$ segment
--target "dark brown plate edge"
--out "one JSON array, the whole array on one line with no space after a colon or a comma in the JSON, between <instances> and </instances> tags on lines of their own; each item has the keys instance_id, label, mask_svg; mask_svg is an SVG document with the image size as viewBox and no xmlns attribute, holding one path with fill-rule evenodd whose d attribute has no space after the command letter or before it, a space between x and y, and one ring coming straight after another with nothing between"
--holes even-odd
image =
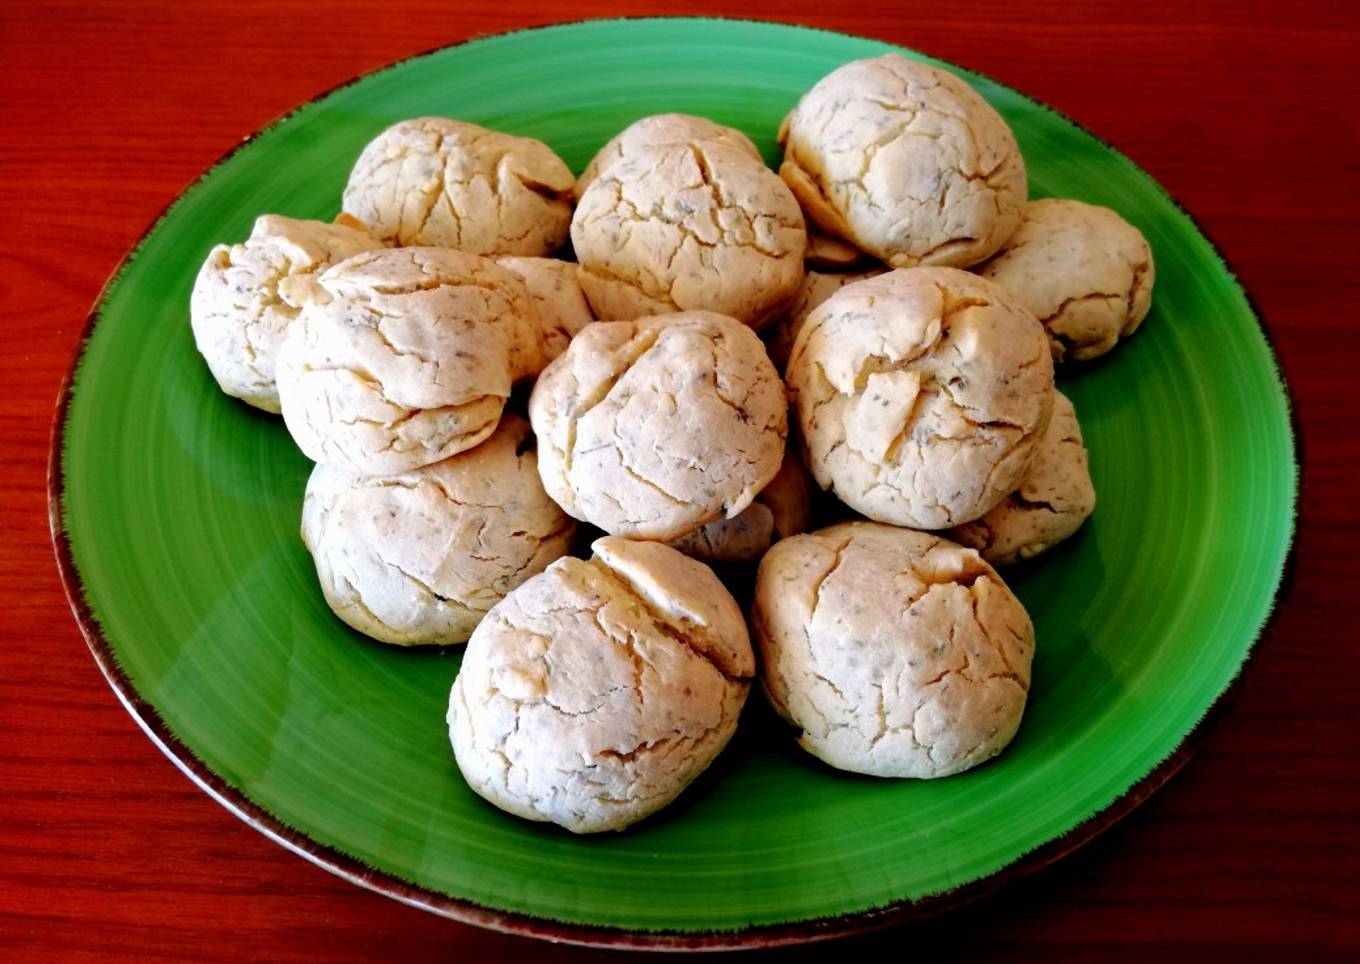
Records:
<instances>
[{"instance_id":1,"label":"dark brown plate edge","mask_svg":"<svg viewBox=\"0 0 1360 964\"><path fill-rule=\"evenodd\" d=\"M476 36L404 57L334 85L265 124L233 147L169 201L124 255L101 288L84 323L70 365L60 385L51 435L47 473L49 523L59 574L70 607L97 665L129 714L163 754L208 795L255 830L320 867L361 887L453 920L510 934L590 947L653 950L732 950L778 947L863 934L942 914L990 895L1053 864L1086 845L1149 799L1189 762L1239 693L1261 645L1274 636L1283 604L1292 592L1297 569L1298 519L1303 492L1304 445L1297 404L1263 314L1203 225L1155 180L1119 150L1065 114L978 71L938 58L933 59L980 77L1057 116L1094 139L1141 174L1190 220L1217 256L1247 302L1268 349L1289 410L1295 478L1289 545L1267 616L1232 679L1178 746L1160 763L1097 814L995 872L948 891L849 914L727 931L700 932L631 930L619 927L570 923L517 912L500 911L430 890L373 867L291 828L224 781L179 740L119 666L86 599L62 518L65 490L62 457L72 385L107 294L153 232L182 197L234 155L302 109L342 89L401 64L480 40L590 22L571 20ZM596 22L671 19L765 23L883 43L881 39L757 17L598 17Z\"/></svg>"}]
</instances>

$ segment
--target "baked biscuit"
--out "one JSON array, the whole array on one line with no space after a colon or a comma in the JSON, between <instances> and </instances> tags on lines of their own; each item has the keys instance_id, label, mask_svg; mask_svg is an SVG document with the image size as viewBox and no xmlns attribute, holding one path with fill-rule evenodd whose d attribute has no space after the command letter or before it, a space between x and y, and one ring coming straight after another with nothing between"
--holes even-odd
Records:
<instances>
[{"instance_id":1,"label":"baked biscuit","mask_svg":"<svg viewBox=\"0 0 1360 964\"><path fill-rule=\"evenodd\" d=\"M914 528L940 529L977 519L1018 486L1029 469L1049 421L1054 396L1053 363L1042 327L1008 292L991 282L954 268L915 268L898 270L844 287L811 313L795 342L786 377L796 406L809 467L818 484L870 519Z\"/></svg>"},{"instance_id":2,"label":"baked biscuit","mask_svg":"<svg viewBox=\"0 0 1360 964\"><path fill-rule=\"evenodd\" d=\"M334 224L265 214L257 219L249 239L239 244L214 246L198 273L190 299L190 320L197 348L223 391L263 410L277 414L280 410L274 363L284 334L311 293L311 281L332 264L364 251L383 247L359 222L343 214Z\"/></svg>"},{"instance_id":3,"label":"baked biscuit","mask_svg":"<svg viewBox=\"0 0 1360 964\"><path fill-rule=\"evenodd\" d=\"M486 129L469 123L434 116L403 121L388 128L365 147L357 160L343 194L343 209L366 223L381 238L403 245L447 246L475 254L540 256L549 254L565 242L571 217L574 179L567 165L543 142Z\"/></svg>"},{"instance_id":4,"label":"baked biscuit","mask_svg":"<svg viewBox=\"0 0 1360 964\"><path fill-rule=\"evenodd\" d=\"M1072 402L1059 392L1056 396L1053 414L1034 462L1020 487L982 517L948 532L948 537L979 552L985 559L994 564L1012 563L1038 555L1075 533L1095 509L1096 496L1089 469L1089 458Z\"/></svg>"},{"instance_id":5,"label":"baked biscuit","mask_svg":"<svg viewBox=\"0 0 1360 964\"><path fill-rule=\"evenodd\" d=\"M1027 698L1034 645L1033 627L1023 607L992 568L974 552L929 534L874 523L852 522L780 541L767 552L758 570L752 624L761 657L763 687L775 711L800 730L799 743L813 755L836 768L882 777L941 778L970 768L998 754L1016 734Z\"/></svg>"},{"instance_id":6,"label":"baked biscuit","mask_svg":"<svg viewBox=\"0 0 1360 964\"><path fill-rule=\"evenodd\" d=\"M741 610L710 569L661 544L604 538L595 542L593 559L562 558L512 592L488 614L471 637L451 693L448 720L455 761L472 789L497 807L530 820L551 821L577 834L622 829L671 803L712 761L732 737L754 673L754 658Z\"/></svg>"},{"instance_id":7,"label":"baked biscuit","mask_svg":"<svg viewBox=\"0 0 1360 964\"><path fill-rule=\"evenodd\" d=\"M782 372L786 369L794 341L811 311L820 305L842 288L850 284L885 273L887 269L877 268L862 272L848 273L824 273L816 271L808 271L797 296L786 311L761 332L768 354L778 370Z\"/></svg>"},{"instance_id":8,"label":"baked biscuit","mask_svg":"<svg viewBox=\"0 0 1360 964\"><path fill-rule=\"evenodd\" d=\"M668 543L692 558L709 563L752 563L757 561L775 541L806 531L811 518L813 493L811 479L796 452L788 445L779 471L748 507L735 517L718 519Z\"/></svg>"},{"instance_id":9,"label":"baked biscuit","mask_svg":"<svg viewBox=\"0 0 1360 964\"><path fill-rule=\"evenodd\" d=\"M569 340L586 325L595 320L579 284L577 263L548 258L502 257L496 262L519 276L535 305L543 337L544 362L550 361L564 351Z\"/></svg>"},{"instance_id":10,"label":"baked biscuit","mask_svg":"<svg viewBox=\"0 0 1360 964\"><path fill-rule=\"evenodd\" d=\"M897 268L919 265L967 266L980 262L1001 247L1018 226L1028 190L1025 165L1012 132L1002 118L968 83L950 72L894 54L848 63L824 77L801 99L782 129L785 158L780 171L813 223Z\"/></svg>"},{"instance_id":11,"label":"baked biscuit","mask_svg":"<svg viewBox=\"0 0 1360 964\"><path fill-rule=\"evenodd\" d=\"M482 257L442 248L400 248L363 253L329 269L319 278L319 292L290 327L278 358L277 376L285 424L305 456L363 474L393 474L436 462L478 444L494 430L514 381L537 372L542 364L541 334L533 304L517 276Z\"/></svg>"},{"instance_id":12,"label":"baked biscuit","mask_svg":"<svg viewBox=\"0 0 1360 964\"><path fill-rule=\"evenodd\" d=\"M791 192L773 172L738 148L715 142L696 142L685 145L643 149L607 166L584 193L572 221L571 236L580 267L580 282L597 318L623 320L684 310L706 310L722 313L759 328L793 298L802 279L806 237L802 214Z\"/></svg>"},{"instance_id":13,"label":"baked biscuit","mask_svg":"<svg viewBox=\"0 0 1360 964\"><path fill-rule=\"evenodd\" d=\"M571 515L613 534L660 540L675 539L720 517L732 518L744 511L780 468L787 431L787 404L782 386L756 334L735 320L708 312L688 312L629 322L597 322L583 329L539 377L529 401L529 414L540 444L539 465L546 491Z\"/></svg>"},{"instance_id":14,"label":"baked biscuit","mask_svg":"<svg viewBox=\"0 0 1360 964\"><path fill-rule=\"evenodd\" d=\"M764 163L759 151L747 136L737 129L722 125L703 117L678 113L668 113L645 117L635 121L605 144L595 155L577 180L576 197L581 197L600 172L622 159L648 149L687 145L699 142L717 143L732 147L746 154L758 163Z\"/></svg>"},{"instance_id":15,"label":"baked biscuit","mask_svg":"<svg viewBox=\"0 0 1360 964\"><path fill-rule=\"evenodd\" d=\"M539 465L545 490L571 515L615 535L670 541L720 517L733 518L745 509L778 471L787 432L787 404L779 378L756 335L739 322L708 311L685 311L660 317L589 324L543 372L529 397L529 418L540 442Z\"/></svg>"},{"instance_id":16,"label":"baked biscuit","mask_svg":"<svg viewBox=\"0 0 1360 964\"><path fill-rule=\"evenodd\" d=\"M1073 200L1045 199L1028 203L1019 229L993 258L977 269L980 274L1004 286L1042 322L1048 334L1055 360L1085 361L1103 355L1138 328L1150 309L1155 272L1151 248L1141 232L1112 210Z\"/></svg>"},{"instance_id":17,"label":"baked biscuit","mask_svg":"<svg viewBox=\"0 0 1360 964\"><path fill-rule=\"evenodd\" d=\"M303 498L302 538L314 559L324 596L337 615L356 630L381 641L403 645L464 643L488 610L510 591L568 552L576 526L542 490L529 423L514 415L506 415L490 438L473 449L397 476L363 476L329 465L315 467Z\"/></svg>"}]
</instances>

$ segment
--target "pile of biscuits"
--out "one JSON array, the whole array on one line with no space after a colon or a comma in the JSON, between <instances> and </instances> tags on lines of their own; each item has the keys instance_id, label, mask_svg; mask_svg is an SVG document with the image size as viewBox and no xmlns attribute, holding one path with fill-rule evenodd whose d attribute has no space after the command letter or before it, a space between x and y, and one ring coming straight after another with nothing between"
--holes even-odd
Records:
<instances>
[{"instance_id":1,"label":"pile of biscuits","mask_svg":"<svg viewBox=\"0 0 1360 964\"><path fill-rule=\"evenodd\" d=\"M1096 503L1076 412L1055 387L1054 366L1101 356L1138 327L1149 307L1154 265L1144 236L1112 211L1071 200L1028 201L1025 163L1008 125L964 80L935 67L890 54L841 66L808 90L781 125L782 167L774 173L743 133L696 116L644 117L606 143L578 180L545 143L439 117L404 121L382 132L358 156L334 224L263 215L245 243L214 247L197 278L190 305L194 339L223 391L282 418L315 469L305 490L301 529L327 603L349 626L387 644L467 646L446 717L457 765L474 791L505 811L582 832L623 828L667 805L731 740L753 679L809 752L835 768L887 777L942 778L997 755L1015 735L1028 695L1035 630L994 566L1034 556L1076 532ZM731 583L758 565L747 613L712 566ZM603 531L583 559L581 522ZM815 502L820 520L847 519L809 533ZM553 259L570 238L576 261Z\"/></svg>"}]
</instances>

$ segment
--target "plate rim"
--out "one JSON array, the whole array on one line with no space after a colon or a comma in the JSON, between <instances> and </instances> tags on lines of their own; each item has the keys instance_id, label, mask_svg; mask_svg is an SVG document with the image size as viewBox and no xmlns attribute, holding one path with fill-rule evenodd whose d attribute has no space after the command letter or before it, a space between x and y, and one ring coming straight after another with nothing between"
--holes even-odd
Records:
<instances>
[{"instance_id":1,"label":"plate rim","mask_svg":"<svg viewBox=\"0 0 1360 964\"><path fill-rule=\"evenodd\" d=\"M1144 169L1109 142L1056 108L973 68L876 37L771 19L723 16L635 15L564 20L475 35L404 56L353 76L306 99L264 123L218 157L169 200L121 257L101 286L85 318L61 382L50 434L46 480L50 535L64 595L95 662L122 705L144 733L179 770L219 805L273 842L352 884L445 918L507 934L597 948L629 948L639 950L731 950L785 946L868 933L938 915L989 896L1079 850L1136 810L1189 762L1237 697L1262 645L1275 635L1280 613L1293 591L1297 566L1299 509L1304 491L1305 444L1296 399L1263 313L1218 245L1195 216ZM587 24L670 21L759 24L871 41L914 52L982 78L1072 125L1135 169L1193 224L1243 297L1262 336L1283 395L1289 422L1293 474L1287 548L1266 616L1231 679L1169 755L1107 805L1068 830L986 876L920 899L905 898L862 911L731 930L643 930L614 925L574 923L517 911L502 910L430 889L369 865L286 824L219 776L179 739L118 664L87 599L65 527L63 454L75 373L81 365L109 293L171 211L217 168L302 110L354 84L407 63L484 40Z\"/></svg>"}]
</instances>

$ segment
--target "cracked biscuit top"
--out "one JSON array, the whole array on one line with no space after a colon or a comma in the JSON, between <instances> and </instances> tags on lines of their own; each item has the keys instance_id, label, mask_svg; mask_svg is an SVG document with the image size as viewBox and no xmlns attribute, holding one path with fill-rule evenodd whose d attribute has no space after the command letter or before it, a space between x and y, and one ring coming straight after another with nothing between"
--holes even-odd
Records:
<instances>
[{"instance_id":1,"label":"cracked biscuit top","mask_svg":"<svg viewBox=\"0 0 1360 964\"><path fill-rule=\"evenodd\" d=\"M979 273L1011 291L1042 323L1049 336L1055 360L1085 361L1104 354L1137 329L1149 311L1155 273L1151 248L1141 232L1112 210L1073 200L1045 199L1026 204L1020 227L996 256L977 269Z\"/></svg>"},{"instance_id":2,"label":"cracked biscuit top","mask_svg":"<svg viewBox=\"0 0 1360 964\"><path fill-rule=\"evenodd\" d=\"M543 338L544 362L551 361L563 352L571 338L586 325L595 320L579 284L577 263L550 258L502 257L496 263L519 276L536 307Z\"/></svg>"},{"instance_id":3,"label":"cracked biscuit top","mask_svg":"<svg viewBox=\"0 0 1360 964\"><path fill-rule=\"evenodd\" d=\"M526 420L507 413L489 439L474 448L434 464L396 475L364 476L326 464L316 466L307 485L302 514L302 539L314 558L323 593L332 610L354 629L381 641L403 645L464 643L488 610L514 588L567 552L576 526L543 491L538 474L532 433Z\"/></svg>"},{"instance_id":4,"label":"cracked biscuit top","mask_svg":"<svg viewBox=\"0 0 1360 964\"><path fill-rule=\"evenodd\" d=\"M580 281L597 318L622 320L683 310L707 310L725 314L758 328L794 297L802 278L806 236L802 214L791 192L774 173L740 149L717 142L697 141L687 144L645 149L624 157L601 172L582 197L572 221L571 236L580 267Z\"/></svg>"},{"instance_id":5,"label":"cracked biscuit top","mask_svg":"<svg viewBox=\"0 0 1360 964\"><path fill-rule=\"evenodd\" d=\"M397 122L367 145L358 158L343 195L343 210L366 222L379 237L403 245L445 246L477 254L543 256L564 244L571 218L574 178L564 162L542 141L493 131L468 123L434 116Z\"/></svg>"},{"instance_id":6,"label":"cracked biscuit top","mask_svg":"<svg viewBox=\"0 0 1360 964\"><path fill-rule=\"evenodd\" d=\"M771 360L781 373L786 369L794 341L810 313L834 294L847 285L882 274L887 269L877 268L862 272L846 273L825 273L809 270L806 274L797 296L787 309L761 333Z\"/></svg>"},{"instance_id":7,"label":"cracked biscuit top","mask_svg":"<svg viewBox=\"0 0 1360 964\"><path fill-rule=\"evenodd\" d=\"M981 517L1019 484L1031 463L1050 418L1054 393L1053 362L1042 327L1010 294L995 284L953 267L901 269L844 287L811 313L796 340L785 376L795 403L809 468L818 484L870 519L914 528L941 529Z\"/></svg>"},{"instance_id":8,"label":"cracked biscuit top","mask_svg":"<svg viewBox=\"0 0 1360 964\"><path fill-rule=\"evenodd\" d=\"M668 543L692 558L708 563L755 563L774 542L805 531L811 519L812 505L812 482L792 444L788 443L779 471L749 506L735 517L718 519Z\"/></svg>"},{"instance_id":9,"label":"cracked biscuit top","mask_svg":"<svg viewBox=\"0 0 1360 964\"><path fill-rule=\"evenodd\" d=\"M662 544L603 537L588 562L567 556L519 587L491 610L472 636L451 693L448 720L456 762L472 789L495 806L529 820L550 821L577 833L622 829L667 805L708 766L731 738L756 668L742 611L710 569Z\"/></svg>"},{"instance_id":10,"label":"cracked biscuit top","mask_svg":"<svg viewBox=\"0 0 1360 964\"><path fill-rule=\"evenodd\" d=\"M1034 462L1021 485L981 518L952 530L949 537L978 551L989 563L1002 564L1027 559L1039 554L1074 534L1095 509L1096 496L1089 469L1089 459L1073 404L1062 394L1056 393L1053 414Z\"/></svg>"},{"instance_id":11,"label":"cracked biscuit top","mask_svg":"<svg viewBox=\"0 0 1360 964\"><path fill-rule=\"evenodd\" d=\"M332 267L319 278L319 292L290 327L278 359L277 375L285 423L301 451L314 461L330 463L363 474L394 474L438 461L476 445L493 432L513 382L537 371L542 365L541 336L534 308L518 276L479 256L438 248L399 248L364 253Z\"/></svg>"},{"instance_id":12,"label":"cracked biscuit top","mask_svg":"<svg viewBox=\"0 0 1360 964\"><path fill-rule=\"evenodd\" d=\"M600 173L619 161L648 149L687 145L697 142L708 142L726 145L744 153L763 165L760 152L745 134L738 130L702 117L677 113L668 113L645 117L635 121L605 144L592 159L576 182L576 196L581 197Z\"/></svg>"},{"instance_id":13,"label":"cracked biscuit top","mask_svg":"<svg viewBox=\"0 0 1360 964\"><path fill-rule=\"evenodd\" d=\"M538 379L529 402L529 414L540 444L539 464L546 491L571 515L616 535L672 540L720 517L733 518L745 509L779 470L787 432L787 405L783 387L756 334L735 320L708 312L688 312L628 322L597 322L584 328Z\"/></svg>"},{"instance_id":14,"label":"cracked biscuit top","mask_svg":"<svg viewBox=\"0 0 1360 964\"><path fill-rule=\"evenodd\" d=\"M1014 137L1004 120L966 81L944 70L894 54L847 63L820 80L799 102L781 130L786 155L780 172L813 222L895 267L922 265L968 266L983 260L999 248L1016 228L1028 193L1025 165Z\"/></svg>"},{"instance_id":15,"label":"cracked biscuit top","mask_svg":"<svg viewBox=\"0 0 1360 964\"><path fill-rule=\"evenodd\" d=\"M335 224L265 214L256 220L250 238L241 244L214 246L198 273L190 299L190 318L196 345L223 391L263 410L276 413L280 410L275 374L276 355L287 328L310 295L313 278L334 263L383 245L355 220L342 214Z\"/></svg>"},{"instance_id":16,"label":"cracked biscuit top","mask_svg":"<svg viewBox=\"0 0 1360 964\"><path fill-rule=\"evenodd\" d=\"M766 554L758 570L752 624L761 657L763 688L777 712L800 730L799 743L814 756L839 769L885 777L935 778L964 771L994 756L1008 744L1018 729L1029 687L1035 634L1028 614L993 569L974 552L930 534L873 523L852 522L780 541Z\"/></svg>"}]
</instances>

